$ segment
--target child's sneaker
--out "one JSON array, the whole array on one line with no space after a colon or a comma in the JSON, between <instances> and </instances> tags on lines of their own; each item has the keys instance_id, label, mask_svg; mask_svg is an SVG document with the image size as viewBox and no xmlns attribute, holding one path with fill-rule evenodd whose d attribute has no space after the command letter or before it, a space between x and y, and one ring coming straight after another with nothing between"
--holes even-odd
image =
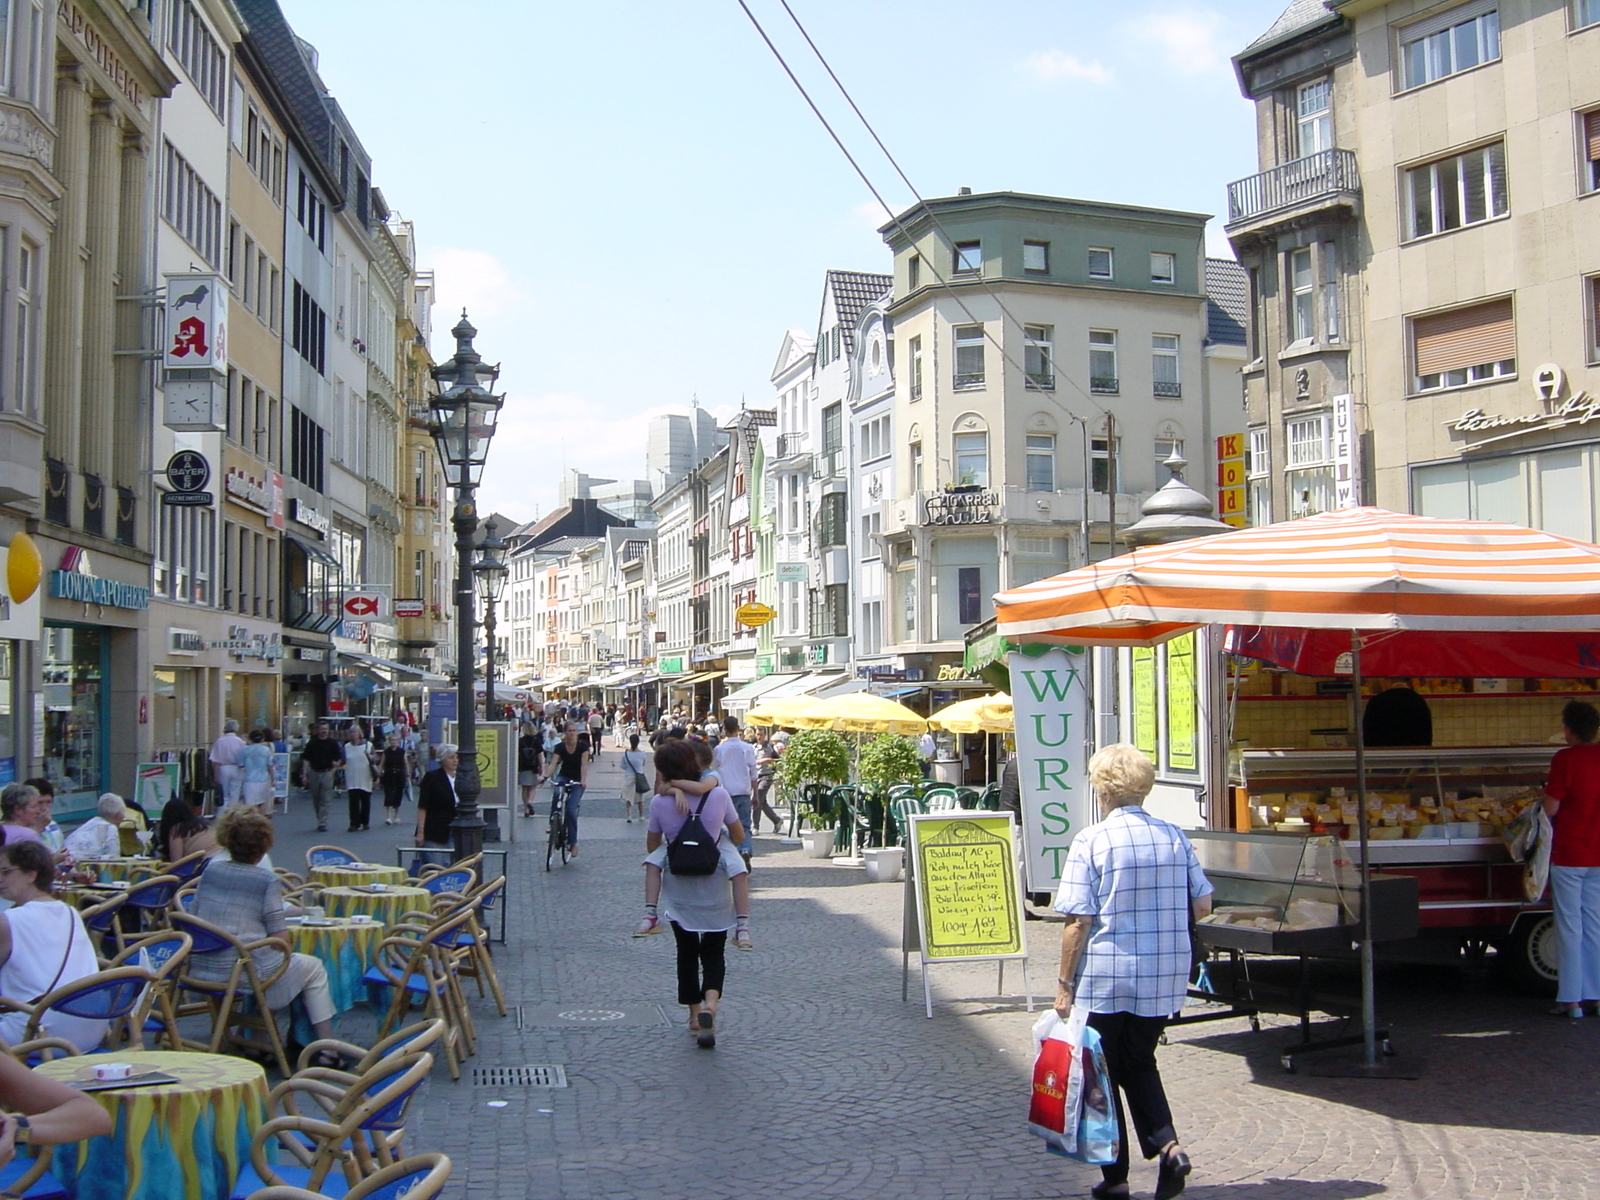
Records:
<instances>
[{"instance_id":1,"label":"child's sneaker","mask_svg":"<svg viewBox=\"0 0 1600 1200\"><path fill-rule=\"evenodd\" d=\"M658 917L652 916L646 916L635 929L632 936L639 938L661 933L662 929Z\"/></svg>"}]
</instances>

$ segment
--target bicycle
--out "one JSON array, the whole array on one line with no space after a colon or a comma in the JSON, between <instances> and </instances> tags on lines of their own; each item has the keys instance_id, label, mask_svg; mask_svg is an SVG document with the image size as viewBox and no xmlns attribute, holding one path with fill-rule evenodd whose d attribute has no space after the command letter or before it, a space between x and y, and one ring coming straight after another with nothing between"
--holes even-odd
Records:
<instances>
[{"instance_id":1,"label":"bicycle","mask_svg":"<svg viewBox=\"0 0 1600 1200\"><path fill-rule=\"evenodd\" d=\"M570 860L570 854L566 832L566 803L568 790L572 785L572 781L559 777L551 779L552 789L545 868L547 872L551 870L553 860L558 853L563 866Z\"/></svg>"}]
</instances>

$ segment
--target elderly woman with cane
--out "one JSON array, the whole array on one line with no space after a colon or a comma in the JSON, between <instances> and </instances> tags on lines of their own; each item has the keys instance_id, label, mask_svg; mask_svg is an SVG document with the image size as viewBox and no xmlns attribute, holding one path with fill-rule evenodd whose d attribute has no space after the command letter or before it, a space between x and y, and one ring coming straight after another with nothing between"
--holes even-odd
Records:
<instances>
[{"instance_id":1,"label":"elderly woman with cane","mask_svg":"<svg viewBox=\"0 0 1600 1200\"><path fill-rule=\"evenodd\" d=\"M1089 760L1090 780L1105 818L1078 833L1069 849L1054 909L1066 915L1055 1009L1065 1019L1075 1004L1088 1011L1088 1023L1098 1031L1115 1095L1119 1129L1119 1155L1090 1194L1100 1200L1122 1200L1130 1195L1126 1103L1145 1159L1160 1157L1156 1200L1169 1200L1183 1191L1191 1164L1177 1137L1156 1062L1155 1051L1168 1019L1182 1008L1192 963L1190 922L1211 912L1211 888L1183 831L1145 811L1143 801L1155 781L1152 763L1132 745L1116 744L1104 748Z\"/></svg>"}]
</instances>

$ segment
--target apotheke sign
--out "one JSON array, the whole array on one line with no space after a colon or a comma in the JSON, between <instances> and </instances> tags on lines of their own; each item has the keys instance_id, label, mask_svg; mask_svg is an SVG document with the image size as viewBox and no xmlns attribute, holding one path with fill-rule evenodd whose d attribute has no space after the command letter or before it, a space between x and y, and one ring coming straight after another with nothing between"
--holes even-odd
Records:
<instances>
[{"instance_id":1,"label":"apotheke sign","mask_svg":"<svg viewBox=\"0 0 1600 1200\"><path fill-rule=\"evenodd\" d=\"M1493 433L1462 448L1468 452L1487 445L1537 432L1546 432L1572 426L1580 426L1600 419L1600 400L1583 390L1566 396L1567 382L1564 369L1553 362L1538 367L1534 375L1534 388L1537 399L1544 405L1544 412L1512 415L1491 414L1478 407L1467 410L1460 416L1443 423L1450 432L1470 434Z\"/></svg>"}]
</instances>

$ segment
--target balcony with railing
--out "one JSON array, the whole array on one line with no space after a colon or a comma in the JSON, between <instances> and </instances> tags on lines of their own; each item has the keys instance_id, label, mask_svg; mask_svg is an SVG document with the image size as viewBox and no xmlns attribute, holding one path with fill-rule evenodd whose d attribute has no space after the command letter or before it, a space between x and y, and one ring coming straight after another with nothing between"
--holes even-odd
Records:
<instances>
[{"instance_id":1,"label":"balcony with railing","mask_svg":"<svg viewBox=\"0 0 1600 1200\"><path fill-rule=\"evenodd\" d=\"M1097 394L1117 394L1119 390L1119 381L1117 376L1091 375L1090 380L1090 392Z\"/></svg>"},{"instance_id":2,"label":"balcony with railing","mask_svg":"<svg viewBox=\"0 0 1600 1200\"><path fill-rule=\"evenodd\" d=\"M1227 232L1232 237L1259 232L1325 211L1346 210L1350 216L1359 213L1361 186L1355 152L1332 148L1288 162L1230 184Z\"/></svg>"},{"instance_id":3,"label":"balcony with railing","mask_svg":"<svg viewBox=\"0 0 1600 1200\"><path fill-rule=\"evenodd\" d=\"M1179 399L1182 395L1181 383L1176 381L1164 381L1158 380L1153 382L1153 395L1157 398Z\"/></svg>"},{"instance_id":4,"label":"balcony with railing","mask_svg":"<svg viewBox=\"0 0 1600 1200\"><path fill-rule=\"evenodd\" d=\"M1031 390L1053 391L1055 387L1055 377L1053 372L1045 372L1031 371L1026 373L1026 389Z\"/></svg>"}]
</instances>

